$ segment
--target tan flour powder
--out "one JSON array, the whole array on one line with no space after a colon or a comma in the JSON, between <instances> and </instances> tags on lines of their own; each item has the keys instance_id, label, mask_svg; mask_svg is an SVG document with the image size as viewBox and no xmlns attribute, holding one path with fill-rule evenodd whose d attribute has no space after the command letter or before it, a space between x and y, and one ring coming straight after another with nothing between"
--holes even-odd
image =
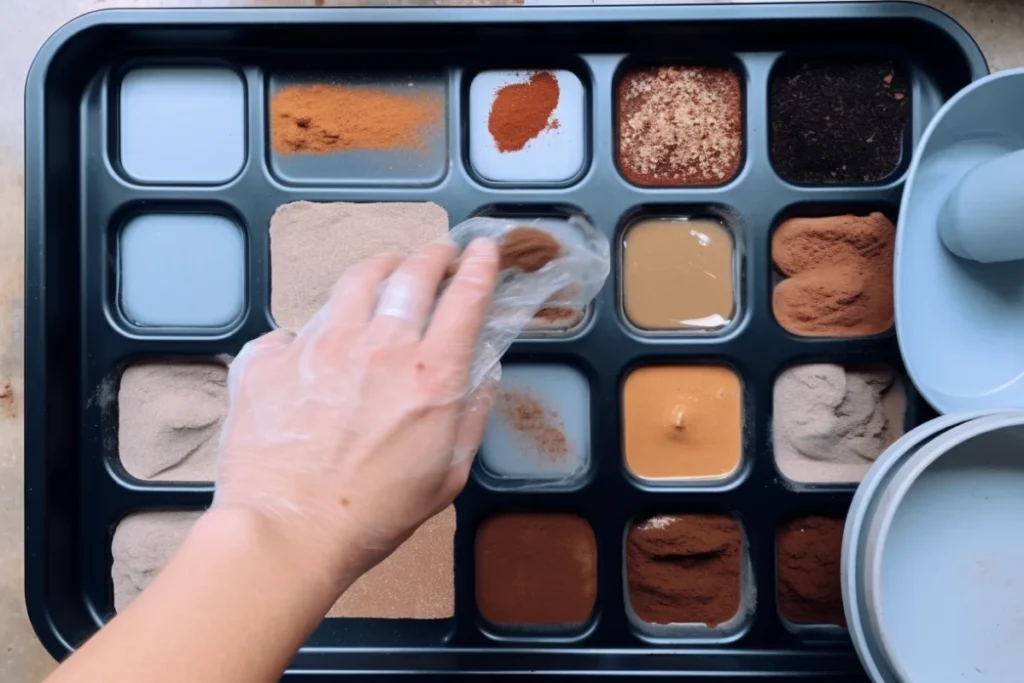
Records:
<instances>
[{"instance_id":1,"label":"tan flour powder","mask_svg":"<svg viewBox=\"0 0 1024 683\"><path fill-rule=\"evenodd\" d=\"M433 203L317 203L301 201L280 206L272 217L270 227L271 251L271 312L277 324L287 329L297 330L325 303L335 282L345 269L367 257L388 252L406 254L448 233L448 217L443 208Z\"/></svg>"},{"instance_id":2,"label":"tan flour powder","mask_svg":"<svg viewBox=\"0 0 1024 683\"><path fill-rule=\"evenodd\" d=\"M226 384L227 366L218 362L179 362L167 360L159 362L143 362L130 365L122 374L118 398L118 451L123 468L132 476L145 481L213 481L216 451L222 424L227 412L228 401Z\"/></svg>"},{"instance_id":3,"label":"tan flour powder","mask_svg":"<svg viewBox=\"0 0 1024 683\"><path fill-rule=\"evenodd\" d=\"M454 578L453 549L456 518L453 505L429 520L387 559L356 582L330 610L327 617L352 617L436 619L451 617L454 613ZM122 520L115 531L112 544L113 563L111 570L115 609L120 612L149 585L182 545L191 527L201 515L201 511L159 511L133 514Z\"/></svg>"},{"instance_id":4,"label":"tan flour powder","mask_svg":"<svg viewBox=\"0 0 1024 683\"><path fill-rule=\"evenodd\" d=\"M802 483L859 482L876 458L904 432L906 397L901 379L890 369L850 369L836 364L809 364L792 367L779 376L774 389L773 445L778 469L790 480Z\"/></svg>"}]
</instances>

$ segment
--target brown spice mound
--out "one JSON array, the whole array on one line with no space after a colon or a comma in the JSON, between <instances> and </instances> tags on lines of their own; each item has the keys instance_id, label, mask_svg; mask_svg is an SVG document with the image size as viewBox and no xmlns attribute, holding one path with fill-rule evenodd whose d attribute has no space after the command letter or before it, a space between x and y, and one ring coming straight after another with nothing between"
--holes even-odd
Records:
<instances>
[{"instance_id":1,"label":"brown spice mound","mask_svg":"<svg viewBox=\"0 0 1024 683\"><path fill-rule=\"evenodd\" d=\"M548 412L543 403L528 393L520 391L505 391L500 394L497 401L500 414L507 424L526 440L541 455L552 461L557 461L567 456L569 452L568 441L556 414Z\"/></svg>"},{"instance_id":2,"label":"brown spice mound","mask_svg":"<svg viewBox=\"0 0 1024 683\"><path fill-rule=\"evenodd\" d=\"M779 271L789 277L774 288L773 309L780 324L791 333L807 336L828 337L862 336L879 334L891 328L894 322L893 287L892 277L895 227L883 214L875 212L867 216L848 215L819 218L792 218L781 224L772 238L772 258Z\"/></svg>"},{"instance_id":3,"label":"brown spice mound","mask_svg":"<svg viewBox=\"0 0 1024 683\"><path fill-rule=\"evenodd\" d=\"M674 516L656 516L640 522L632 527L628 534L626 548L627 580L630 605L639 618L649 623L701 623L714 627L734 617L740 609L741 589L742 532L736 521L728 515L693 514Z\"/></svg>"},{"instance_id":4,"label":"brown spice mound","mask_svg":"<svg viewBox=\"0 0 1024 683\"><path fill-rule=\"evenodd\" d=\"M435 93L397 93L381 89L321 84L288 86L282 89L271 99L270 110L273 149L278 154L309 153L318 154L351 150L425 150L432 131L437 130L443 117L444 105L442 98Z\"/></svg>"},{"instance_id":5,"label":"brown spice mound","mask_svg":"<svg viewBox=\"0 0 1024 683\"><path fill-rule=\"evenodd\" d=\"M522 150L530 140L535 138L546 129L556 129L560 126L557 120L550 119L558 103L560 91L557 79L549 72L533 73L527 83L517 83L504 86L498 90L488 118L488 129L500 153Z\"/></svg>"},{"instance_id":6,"label":"brown spice mound","mask_svg":"<svg viewBox=\"0 0 1024 683\"><path fill-rule=\"evenodd\" d=\"M618 154L621 171L629 181L641 185L718 185L726 182L735 175L739 167L742 151L741 85L738 75L730 69L711 67L652 67L634 70L624 75L618 84Z\"/></svg>"},{"instance_id":7,"label":"brown spice mound","mask_svg":"<svg viewBox=\"0 0 1024 683\"><path fill-rule=\"evenodd\" d=\"M506 233L499 246L499 266L501 270L515 268L528 272L535 272L554 259L560 257L563 248L553 236L541 229L524 226L519 226Z\"/></svg>"},{"instance_id":8,"label":"brown spice mound","mask_svg":"<svg viewBox=\"0 0 1024 683\"><path fill-rule=\"evenodd\" d=\"M778 605L783 617L793 623L828 624L846 626L840 579L840 569L844 520L821 516L807 516L792 521L780 529L777 539L778 585Z\"/></svg>"},{"instance_id":9,"label":"brown spice mound","mask_svg":"<svg viewBox=\"0 0 1024 683\"><path fill-rule=\"evenodd\" d=\"M570 320L579 315L579 311L571 308L547 307L538 310L534 317L550 322L560 322Z\"/></svg>"}]
</instances>

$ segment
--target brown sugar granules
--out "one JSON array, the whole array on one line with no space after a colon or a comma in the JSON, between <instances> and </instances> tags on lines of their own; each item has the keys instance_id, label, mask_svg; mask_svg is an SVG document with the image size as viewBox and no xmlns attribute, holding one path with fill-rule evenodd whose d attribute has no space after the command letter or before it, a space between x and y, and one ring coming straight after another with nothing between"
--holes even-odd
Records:
<instances>
[{"instance_id":1,"label":"brown sugar granules","mask_svg":"<svg viewBox=\"0 0 1024 683\"><path fill-rule=\"evenodd\" d=\"M652 67L630 71L621 78L618 87L618 160L621 171L629 181L639 185L719 185L731 179L738 171L742 153L741 85L738 75L730 69L713 67Z\"/></svg>"},{"instance_id":2,"label":"brown sugar granules","mask_svg":"<svg viewBox=\"0 0 1024 683\"><path fill-rule=\"evenodd\" d=\"M778 604L781 615L790 622L804 624L830 624L846 626L840 578L843 530L845 522L841 519L821 516L808 516L793 520L780 529L777 538L778 588Z\"/></svg>"},{"instance_id":3,"label":"brown sugar granules","mask_svg":"<svg viewBox=\"0 0 1024 683\"><path fill-rule=\"evenodd\" d=\"M498 395L497 406L503 419L523 438L529 441L539 454L553 461L566 457L569 453L569 444L557 414L549 412L540 400L526 392L520 391L504 391Z\"/></svg>"},{"instance_id":4,"label":"brown sugar granules","mask_svg":"<svg viewBox=\"0 0 1024 683\"><path fill-rule=\"evenodd\" d=\"M790 333L807 336L830 337L865 336L879 334L891 328L894 321L893 282L894 226L883 214L875 212L867 216L848 215L817 218L792 218L781 224L772 238L772 258L779 271L788 278L777 285L773 294L773 307L777 320Z\"/></svg>"},{"instance_id":5,"label":"brown sugar granules","mask_svg":"<svg viewBox=\"0 0 1024 683\"><path fill-rule=\"evenodd\" d=\"M739 524L731 516L710 514L655 516L635 524L627 534L626 549L627 579L629 602L636 615L645 622L658 624L681 623L700 623L714 627L733 618L739 612L741 599L741 566L743 549L743 535Z\"/></svg>"},{"instance_id":6,"label":"brown sugar granules","mask_svg":"<svg viewBox=\"0 0 1024 683\"><path fill-rule=\"evenodd\" d=\"M488 129L500 153L523 150L527 143L546 129L556 129L560 126L557 120L551 118L558 103L560 91L557 80L551 73L542 71L532 74L527 82L506 85L498 90L488 118Z\"/></svg>"},{"instance_id":7,"label":"brown sugar granules","mask_svg":"<svg viewBox=\"0 0 1024 683\"><path fill-rule=\"evenodd\" d=\"M279 154L307 153L320 154L338 151L359 150L425 150L432 133L438 131L444 112L444 100L435 93L416 92L402 93L372 88L322 84L287 86L274 95L270 104L270 113L273 150Z\"/></svg>"},{"instance_id":8,"label":"brown sugar granules","mask_svg":"<svg viewBox=\"0 0 1024 683\"><path fill-rule=\"evenodd\" d=\"M499 268L503 270L513 268L517 268L527 272L535 272L552 260L560 256L562 248L558 241L549 233L541 229L524 226L519 226L506 233L499 245Z\"/></svg>"}]
</instances>

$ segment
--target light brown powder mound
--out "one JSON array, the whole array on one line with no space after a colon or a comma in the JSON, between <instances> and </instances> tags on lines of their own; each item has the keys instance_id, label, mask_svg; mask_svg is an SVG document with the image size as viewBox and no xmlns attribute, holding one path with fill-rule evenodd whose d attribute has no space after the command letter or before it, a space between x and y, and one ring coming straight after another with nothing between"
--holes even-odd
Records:
<instances>
[{"instance_id":1,"label":"light brown powder mound","mask_svg":"<svg viewBox=\"0 0 1024 683\"><path fill-rule=\"evenodd\" d=\"M772 257L775 264L784 275L791 276L822 267L848 265L862 259L873 261L872 269L880 271L887 269L891 273L895 241L895 227L882 213L874 212L867 216L846 215L814 218L801 217L785 220L776 230L772 239Z\"/></svg>"},{"instance_id":2,"label":"light brown powder mound","mask_svg":"<svg viewBox=\"0 0 1024 683\"><path fill-rule=\"evenodd\" d=\"M214 479L216 451L222 424L227 412L227 366L217 362L193 363L166 361L137 363L128 367L122 375L118 397L119 426L118 433L118 448L121 464L131 476L148 481L210 481Z\"/></svg>"},{"instance_id":3,"label":"light brown powder mound","mask_svg":"<svg viewBox=\"0 0 1024 683\"><path fill-rule=\"evenodd\" d=\"M777 465L782 473L791 480L803 483L859 482L874 460L904 432L906 398L902 380L890 369L853 369L834 364L808 364L793 367L782 373L776 382L774 392L773 441Z\"/></svg>"},{"instance_id":4,"label":"light brown powder mound","mask_svg":"<svg viewBox=\"0 0 1024 683\"><path fill-rule=\"evenodd\" d=\"M326 302L337 279L348 267L370 256L390 252L406 254L448 233L448 218L444 209L433 203L316 203L300 201L280 206L272 217L270 226L271 254L271 310L276 323L286 329L297 330Z\"/></svg>"},{"instance_id":5,"label":"light brown powder mound","mask_svg":"<svg viewBox=\"0 0 1024 683\"><path fill-rule=\"evenodd\" d=\"M453 505L449 507L430 519L390 556L359 579L333 606L327 616L339 617L439 619L454 615L454 550L455 514ZM120 612L149 585L182 545L191 527L202 513L198 511L159 511L134 514L122 520L115 531L112 546L113 561L111 571L114 593L115 609Z\"/></svg>"},{"instance_id":6,"label":"light brown powder mound","mask_svg":"<svg viewBox=\"0 0 1024 683\"><path fill-rule=\"evenodd\" d=\"M445 510L428 520L401 546L388 558L358 580L337 602L328 613L327 617L442 619L454 616L454 537L456 526L455 506L448 506Z\"/></svg>"},{"instance_id":7,"label":"light brown powder mound","mask_svg":"<svg viewBox=\"0 0 1024 683\"><path fill-rule=\"evenodd\" d=\"M201 515L201 511L160 511L133 514L122 520L116 528L112 543L112 564L111 571L115 610L120 612L149 585L182 545L191 527Z\"/></svg>"},{"instance_id":8,"label":"light brown powder mound","mask_svg":"<svg viewBox=\"0 0 1024 683\"><path fill-rule=\"evenodd\" d=\"M279 154L304 153L325 153L335 151L361 150L426 149L431 132L439 132L444 110L444 101L438 93L412 92L393 92L385 89L323 84L287 86L271 98L270 109L273 150Z\"/></svg>"},{"instance_id":9,"label":"light brown powder mound","mask_svg":"<svg viewBox=\"0 0 1024 683\"><path fill-rule=\"evenodd\" d=\"M516 268L526 272L535 272L551 261L559 257L562 253L562 246L551 234L541 229L525 226L515 227L504 235L499 245L499 270Z\"/></svg>"}]
</instances>

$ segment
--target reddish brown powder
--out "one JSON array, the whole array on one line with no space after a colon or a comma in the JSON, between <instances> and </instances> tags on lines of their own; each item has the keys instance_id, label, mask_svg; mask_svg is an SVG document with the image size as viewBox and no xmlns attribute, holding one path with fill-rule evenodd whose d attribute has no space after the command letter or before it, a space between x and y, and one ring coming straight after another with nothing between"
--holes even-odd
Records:
<instances>
[{"instance_id":1,"label":"reddish brown powder","mask_svg":"<svg viewBox=\"0 0 1024 683\"><path fill-rule=\"evenodd\" d=\"M791 333L807 336L842 337L881 334L892 327L894 320L892 272L895 236L895 227L883 214L875 212L867 216L848 215L817 218L792 218L781 224L772 238L772 257L778 270L788 278L776 287L773 294L773 308L779 323Z\"/></svg>"},{"instance_id":2,"label":"reddish brown powder","mask_svg":"<svg viewBox=\"0 0 1024 683\"><path fill-rule=\"evenodd\" d=\"M649 623L701 623L714 627L734 617L740 609L741 591L742 530L733 518L727 515L694 514L651 517L636 524L628 532L626 547L627 580L630 605L639 618Z\"/></svg>"},{"instance_id":3,"label":"reddish brown powder","mask_svg":"<svg viewBox=\"0 0 1024 683\"><path fill-rule=\"evenodd\" d=\"M840 569L844 520L836 518L820 516L808 516L795 519L780 529L777 540L778 584L778 602L780 614L790 622L804 624L830 624L846 626L840 579Z\"/></svg>"},{"instance_id":4,"label":"reddish brown powder","mask_svg":"<svg viewBox=\"0 0 1024 683\"><path fill-rule=\"evenodd\" d=\"M499 268L503 270L513 268L517 268L527 272L533 272L538 270L561 254L562 248L558 241L549 233L537 228L521 226L513 229L506 234L499 245Z\"/></svg>"},{"instance_id":5,"label":"reddish brown powder","mask_svg":"<svg viewBox=\"0 0 1024 683\"><path fill-rule=\"evenodd\" d=\"M542 72L533 73L527 82L506 85L498 90L488 118L488 129L499 151L509 152L522 150L530 140L535 138L546 129L558 129L558 120L551 117L558 103L560 91L557 80L550 72Z\"/></svg>"},{"instance_id":6,"label":"reddish brown powder","mask_svg":"<svg viewBox=\"0 0 1024 683\"><path fill-rule=\"evenodd\" d=\"M548 411L540 400L526 392L520 391L502 391L498 398L497 405L503 419L541 455L552 461L559 460L569 454L568 442L557 414Z\"/></svg>"},{"instance_id":7,"label":"reddish brown powder","mask_svg":"<svg viewBox=\"0 0 1024 683\"><path fill-rule=\"evenodd\" d=\"M546 307L539 310L534 317L550 322L561 322L571 320L579 315L579 311L571 308Z\"/></svg>"},{"instance_id":8,"label":"reddish brown powder","mask_svg":"<svg viewBox=\"0 0 1024 683\"><path fill-rule=\"evenodd\" d=\"M277 92L271 100L270 111L273 150L279 154L308 153L318 154L349 150L393 150L397 149L420 150L425 149L432 134L438 130L444 111L444 102L438 94L421 92L399 93L373 88L321 84L288 86Z\"/></svg>"},{"instance_id":9,"label":"reddish brown powder","mask_svg":"<svg viewBox=\"0 0 1024 683\"><path fill-rule=\"evenodd\" d=\"M500 624L580 624L588 619L594 607L597 589L597 548L594 533L586 521L573 514L517 513L491 517L481 524L476 535L475 558L476 601L481 615L490 622Z\"/></svg>"}]
</instances>

